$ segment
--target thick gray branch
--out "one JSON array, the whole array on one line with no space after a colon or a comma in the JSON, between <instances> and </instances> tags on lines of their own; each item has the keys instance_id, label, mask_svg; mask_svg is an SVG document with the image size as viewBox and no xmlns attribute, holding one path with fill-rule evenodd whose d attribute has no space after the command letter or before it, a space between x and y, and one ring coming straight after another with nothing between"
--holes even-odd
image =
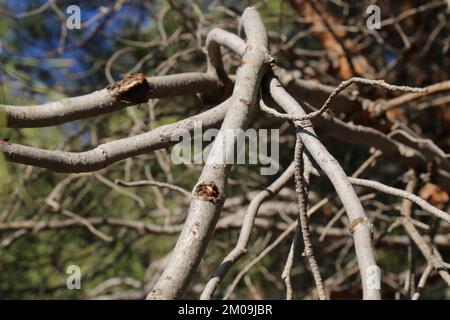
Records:
<instances>
[{"instance_id":1,"label":"thick gray branch","mask_svg":"<svg viewBox=\"0 0 450 320\"><path fill-rule=\"evenodd\" d=\"M204 129L219 126L224 117L231 100L229 99L216 107L210 110L175 123L162 126L148 132L134 136L106 143L98 146L94 149L82 152L51 151L43 149L0 141L0 151L4 152L6 159L10 161L44 168L59 172L90 172L99 170L111 164L127 158L161 149L177 143L178 142L171 137L181 135L187 131L191 133L194 131L194 125L196 121L201 121Z\"/></svg>"},{"instance_id":2,"label":"thick gray branch","mask_svg":"<svg viewBox=\"0 0 450 320\"><path fill-rule=\"evenodd\" d=\"M211 151L197 184L194 188L187 219L185 225L163 273L147 299L176 299L182 297L203 255L221 212L225 196L225 191L228 177L231 167L228 157L232 154L231 150L234 150L236 137L224 139L230 130L241 129L245 127L249 107L254 106L261 79L263 74L267 53L267 39L266 32L258 13L254 8L247 8L244 12L241 19L245 32L248 36L246 51L243 57L243 62L237 72L235 85L232 96L233 104L226 114L219 134L214 141Z\"/></svg>"},{"instance_id":3,"label":"thick gray branch","mask_svg":"<svg viewBox=\"0 0 450 320\"><path fill-rule=\"evenodd\" d=\"M247 252L247 247L258 211L261 205L264 201L277 194L281 189L291 179L294 174L294 161L283 173L283 174L268 187L264 190L260 192L253 198L248 207L244 218L237 243L231 252L227 255L213 275L208 281L200 297L203 300L210 300L222 280L239 258Z\"/></svg>"},{"instance_id":4,"label":"thick gray branch","mask_svg":"<svg viewBox=\"0 0 450 320\"><path fill-rule=\"evenodd\" d=\"M142 74L134 74L134 77L124 77L125 82L119 82L106 88L89 94L40 105L30 106L20 106L0 105L0 118L3 118L2 114L6 114L6 127L16 128L52 126L75 120L92 117L122 109L126 107L146 102L152 98L159 98L177 95L190 94L198 92L204 93L213 92L217 92L218 86L218 80L213 74L201 73L185 73L170 75L145 78Z\"/></svg>"}]
</instances>

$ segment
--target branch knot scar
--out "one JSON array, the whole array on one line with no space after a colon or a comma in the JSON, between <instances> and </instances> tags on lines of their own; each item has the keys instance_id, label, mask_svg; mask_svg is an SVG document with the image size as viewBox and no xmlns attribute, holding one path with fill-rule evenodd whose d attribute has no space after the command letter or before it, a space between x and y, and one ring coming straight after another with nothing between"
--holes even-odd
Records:
<instances>
[{"instance_id":1,"label":"branch knot scar","mask_svg":"<svg viewBox=\"0 0 450 320\"><path fill-rule=\"evenodd\" d=\"M247 106L250 106L251 104L248 100L244 98L240 98L239 101L243 104Z\"/></svg>"},{"instance_id":2,"label":"branch knot scar","mask_svg":"<svg viewBox=\"0 0 450 320\"><path fill-rule=\"evenodd\" d=\"M130 73L122 79L111 85L107 86L107 89L112 96L113 96L115 100L120 101L134 103L143 103L148 101L152 90L143 73Z\"/></svg>"},{"instance_id":3,"label":"branch knot scar","mask_svg":"<svg viewBox=\"0 0 450 320\"><path fill-rule=\"evenodd\" d=\"M374 227L372 223L366 218L362 218L360 217L352 220L349 227L349 231L352 233L354 233L358 227L359 227L364 224L369 228L371 235L373 238L374 231Z\"/></svg>"},{"instance_id":4,"label":"branch knot scar","mask_svg":"<svg viewBox=\"0 0 450 320\"><path fill-rule=\"evenodd\" d=\"M212 182L202 182L196 186L194 192L194 196L198 197L204 200L209 201L215 202L220 199L220 192L217 186Z\"/></svg>"}]
</instances>

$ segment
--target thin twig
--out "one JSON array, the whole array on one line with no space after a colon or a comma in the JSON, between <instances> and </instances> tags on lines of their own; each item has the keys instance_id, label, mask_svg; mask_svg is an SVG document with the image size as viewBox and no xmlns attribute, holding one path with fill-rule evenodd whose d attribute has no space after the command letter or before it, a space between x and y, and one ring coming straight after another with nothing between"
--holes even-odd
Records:
<instances>
[{"instance_id":1,"label":"thin twig","mask_svg":"<svg viewBox=\"0 0 450 320\"><path fill-rule=\"evenodd\" d=\"M117 178L114 182L120 186L131 187L150 186L154 186L162 188L168 188L168 189L176 191L184 195L189 198L191 197L191 192L183 188L173 184L156 181L146 180L134 181L130 182L121 180Z\"/></svg>"},{"instance_id":2,"label":"thin twig","mask_svg":"<svg viewBox=\"0 0 450 320\"><path fill-rule=\"evenodd\" d=\"M421 207L421 208L435 216L449 223L450 223L450 215L447 213L433 206L426 201L419 197L409 192L403 190L388 186L376 181L370 180L361 179L349 177L349 180L352 184L371 188L389 194L407 199L413 202Z\"/></svg>"},{"instance_id":3,"label":"thin twig","mask_svg":"<svg viewBox=\"0 0 450 320\"><path fill-rule=\"evenodd\" d=\"M303 121L310 120L319 116L326 112L334 98L342 91L354 83L358 83L376 86L383 88L390 91L398 91L418 93L424 93L427 89L418 88L405 86L400 86L392 85L387 83L383 80L374 80L355 77L348 80L343 81L339 86L335 88L333 92L332 92L319 110L310 113L306 115L299 116L297 115L281 113L269 107L264 103L262 99L260 101L260 108L265 112L275 117L279 118L292 120Z\"/></svg>"},{"instance_id":4,"label":"thin twig","mask_svg":"<svg viewBox=\"0 0 450 320\"><path fill-rule=\"evenodd\" d=\"M310 171L305 169L303 158L304 146L299 135L297 135L295 149L295 153L294 157L295 161L295 177L297 201L299 210L299 219L304 246L304 255L310 266L316 286L320 300L326 300L327 298L318 266L315 258L311 240L308 222L307 213L308 183Z\"/></svg>"}]
</instances>

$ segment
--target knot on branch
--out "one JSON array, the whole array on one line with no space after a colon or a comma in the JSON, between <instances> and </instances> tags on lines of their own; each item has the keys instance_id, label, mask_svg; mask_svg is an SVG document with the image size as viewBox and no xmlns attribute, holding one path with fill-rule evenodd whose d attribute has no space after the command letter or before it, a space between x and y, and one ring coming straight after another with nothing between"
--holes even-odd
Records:
<instances>
[{"instance_id":1,"label":"knot on branch","mask_svg":"<svg viewBox=\"0 0 450 320\"><path fill-rule=\"evenodd\" d=\"M370 232L372 238L373 238L374 232L374 227L372 223L366 218L359 217L354 219L350 222L349 231L353 234L356 230L358 228L364 224L367 226Z\"/></svg>"},{"instance_id":2,"label":"knot on branch","mask_svg":"<svg viewBox=\"0 0 450 320\"><path fill-rule=\"evenodd\" d=\"M107 86L107 89L116 101L120 101L134 103L143 103L148 101L152 90L143 73L130 73L122 79L111 85Z\"/></svg>"},{"instance_id":3,"label":"knot on branch","mask_svg":"<svg viewBox=\"0 0 450 320\"><path fill-rule=\"evenodd\" d=\"M248 106L252 105L251 104L251 102L244 98L240 98L239 101L240 102L245 105Z\"/></svg>"},{"instance_id":4,"label":"knot on branch","mask_svg":"<svg viewBox=\"0 0 450 320\"><path fill-rule=\"evenodd\" d=\"M220 192L217 186L212 182L200 182L195 188L194 192L194 196L201 198L203 200L215 202L220 199Z\"/></svg>"}]
</instances>

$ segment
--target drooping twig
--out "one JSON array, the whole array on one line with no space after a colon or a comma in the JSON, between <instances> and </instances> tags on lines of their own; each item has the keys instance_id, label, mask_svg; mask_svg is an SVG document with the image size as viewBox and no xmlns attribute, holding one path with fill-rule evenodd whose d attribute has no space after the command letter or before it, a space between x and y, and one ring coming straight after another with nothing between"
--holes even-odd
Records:
<instances>
[{"instance_id":1,"label":"drooping twig","mask_svg":"<svg viewBox=\"0 0 450 320\"><path fill-rule=\"evenodd\" d=\"M354 83L358 83L376 86L392 91L401 91L406 92L421 93L426 92L426 89L392 85L387 83L383 80L374 80L355 77L348 80L343 81L339 86L335 88L333 92L332 92L319 110L309 113L309 114L300 116L291 114L286 114L280 113L264 104L264 103L261 99L260 104L261 110L262 110L278 118L301 121L310 120L319 116L326 112L334 98L342 91Z\"/></svg>"},{"instance_id":2,"label":"drooping twig","mask_svg":"<svg viewBox=\"0 0 450 320\"><path fill-rule=\"evenodd\" d=\"M311 241L310 232L308 222L307 211L308 185L310 170L305 170L303 159L304 146L302 141L300 135L297 135L295 149L294 162L295 160L295 177L297 201L299 210L299 214L300 230L302 235L304 247L304 254L310 266L316 286L320 300L326 300L327 298L324 288L323 283L314 253Z\"/></svg>"}]
</instances>

